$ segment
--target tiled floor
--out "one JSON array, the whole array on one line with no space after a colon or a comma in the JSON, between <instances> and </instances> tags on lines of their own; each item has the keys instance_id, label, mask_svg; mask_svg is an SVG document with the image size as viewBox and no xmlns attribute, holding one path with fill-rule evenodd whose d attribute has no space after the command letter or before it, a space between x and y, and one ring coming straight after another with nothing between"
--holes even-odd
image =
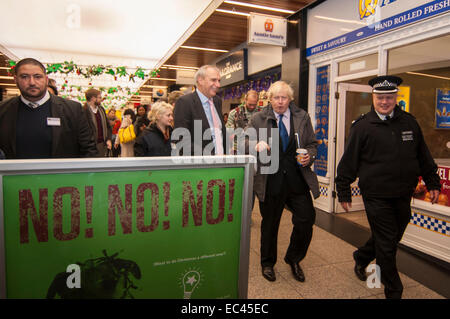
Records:
<instances>
[{"instance_id":1,"label":"tiled floor","mask_svg":"<svg viewBox=\"0 0 450 319\"><path fill-rule=\"evenodd\" d=\"M352 256L355 247L314 225L313 237L307 256L300 264L305 274L306 280L303 284L293 278L290 268L283 260L284 254L287 248L292 228L290 211L285 210L280 225L278 241L278 261L274 268L278 279L274 282L269 282L261 276L261 267L259 262L260 234L260 225L261 219L257 201L252 214L248 298L253 299L342 299L353 299L357 298L368 299L384 298L383 286L379 288L368 288L365 282L359 281L354 274L353 269L354 264ZM401 277L404 287L403 298L408 299L440 299L445 298L401 273ZM348 217L362 219L362 216L355 215Z\"/></svg>"},{"instance_id":2,"label":"tiled floor","mask_svg":"<svg viewBox=\"0 0 450 319\"><path fill-rule=\"evenodd\" d=\"M367 228L368 229L370 229L370 226L365 211L353 211L355 212L341 213L340 212L339 217L341 217L360 225Z\"/></svg>"}]
</instances>

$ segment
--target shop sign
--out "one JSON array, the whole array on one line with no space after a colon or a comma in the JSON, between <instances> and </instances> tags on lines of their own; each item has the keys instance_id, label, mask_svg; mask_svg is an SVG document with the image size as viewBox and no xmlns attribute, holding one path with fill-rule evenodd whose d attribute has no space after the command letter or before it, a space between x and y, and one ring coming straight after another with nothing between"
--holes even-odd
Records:
<instances>
[{"instance_id":1,"label":"shop sign","mask_svg":"<svg viewBox=\"0 0 450 319\"><path fill-rule=\"evenodd\" d=\"M213 298L238 298L239 258L241 235L241 218L244 176L244 168L200 168L196 169L183 169L55 174L7 175L2 177L4 223L2 243L5 255L3 267L7 298L159 298L164 299Z\"/></svg>"},{"instance_id":2,"label":"shop sign","mask_svg":"<svg viewBox=\"0 0 450 319\"><path fill-rule=\"evenodd\" d=\"M176 70L176 84L181 85L193 85L197 84L195 82L194 76L195 77L196 70Z\"/></svg>"},{"instance_id":3,"label":"shop sign","mask_svg":"<svg viewBox=\"0 0 450 319\"><path fill-rule=\"evenodd\" d=\"M353 10L355 13L345 17L319 17L328 19L336 22L336 27L321 31L316 30L315 25L308 24L308 42L312 42L314 37L318 39L329 32L337 32L334 30L343 30L348 29L340 27L343 22L365 24L365 26L314 45L307 47L307 56L311 56L317 54L346 45L389 31L450 11L450 0L436 0L432 1L420 0L409 1L403 0L389 0L367 1L360 0L358 8ZM347 10L333 10L341 14L349 14ZM406 8L412 9L393 14L400 8ZM354 1L348 2L348 7L352 9ZM317 19L317 15L310 13L311 18ZM424 3L424 4L411 8L411 5ZM324 5L330 3L326 1ZM337 3L336 0L333 5ZM382 17L389 16L386 18Z\"/></svg>"},{"instance_id":4,"label":"shop sign","mask_svg":"<svg viewBox=\"0 0 450 319\"><path fill-rule=\"evenodd\" d=\"M250 13L248 20L248 43L252 43L272 45L281 46L286 46L287 26L287 19L274 16L263 15L255 13Z\"/></svg>"},{"instance_id":5,"label":"shop sign","mask_svg":"<svg viewBox=\"0 0 450 319\"><path fill-rule=\"evenodd\" d=\"M220 78L221 86L226 86L230 84L245 80L247 76L247 49L243 49L238 51L231 54L222 60L216 63L216 65L220 72Z\"/></svg>"},{"instance_id":6,"label":"shop sign","mask_svg":"<svg viewBox=\"0 0 450 319\"><path fill-rule=\"evenodd\" d=\"M316 124L315 129L316 138L318 142L317 155L314 164L314 170L318 176L326 176L327 172L328 158L328 133L329 111L329 80L330 82L329 65L317 68L316 90L315 113Z\"/></svg>"},{"instance_id":7,"label":"shop sign","mask_svg":"<svg viewBox=\"0 0 450 319\"><path fill-rule=\"evenodd\" d=\"M436 91L436 129L450 129L450 89L442 89L438 88Z\"/></svg>"},{"instance_id":8,"label":"shop sign","mask_svg":"<svg viewBox=\"0 0 450 319\"><path fill-rule=\"evenodd\" d=\"M167 89L165 88L154 88L153 91L153 98L159 99L160 98L166 98L167 96Z\"/></svg>"}]
</instances>

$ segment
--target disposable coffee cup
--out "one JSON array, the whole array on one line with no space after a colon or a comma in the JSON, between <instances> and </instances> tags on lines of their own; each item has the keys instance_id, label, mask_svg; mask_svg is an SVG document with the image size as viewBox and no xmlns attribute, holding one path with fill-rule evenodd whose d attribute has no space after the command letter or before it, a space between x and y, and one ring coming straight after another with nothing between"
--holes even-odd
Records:
<instances>
[{"instance_id":1,"label":"disposable coffee cup","mask_svg":"<svg viewBox=\"0 0 450 319\"><path fill-rule=\"evenodd\" d=\"M307 149L299 148L295 151L297 151L297 160L301 166L301 161L305 158L308 153Z\"/></svg>"}]
</instances>

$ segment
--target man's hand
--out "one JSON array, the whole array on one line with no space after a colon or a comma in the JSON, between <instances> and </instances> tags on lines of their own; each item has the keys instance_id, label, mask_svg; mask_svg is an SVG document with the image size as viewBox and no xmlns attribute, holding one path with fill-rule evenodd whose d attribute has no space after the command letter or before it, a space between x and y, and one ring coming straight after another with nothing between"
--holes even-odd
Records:
<instances>
[{"instance_id":1,"label":"man's hand","mask_svg":"<svg viewBox=\"0 0 450 319\"><path fill-rule=\"evenodd\" d=\"M106 143L108 151L109 150L113 149L112 148L112 145L111 140L107 140Z\"/></svg>"},{"instance_id":2,"label":"man's hand","mask_svg":"<svg viewBox=\"0 0 450 319\"><path fill-rule=\"evenodd\" d=\"M269 151L270 151L270 147L266 142L262 141L261 141L255 146L255 150L258 152L259 152L263 151L267 149Z\"/></svg>"},{"instance_id":3,"label":"man's hand","mask_svg":"<svg viewBox=\"0 0 450 319\"><path fill-rule=\"evenodd\" d=\"M431 203L434 204L438 202L439 194L440 194L439 190L431 190L429 191L430 195Z\"/></svg>"},{"instance_id":4,"label":"man's hand","mask_svg":"<svg viewBox=\"0 0 450 319\"><path fill-rule=\"evenodd\" d=\"M340 202L341 205L343 209L347 212L349 211L350 208L351 210L352 204L351 202Z\"/></svg>"},{"instance_id":5,"label":"man's hand","mask_svg":"<svg viewBox=\"0 0 450 319\"><path fill-rule=\"evenodd\" d=\"M306 167L310 162L310 158L309 154L307 154L302 156L298 155L297 156L297 161L302 167Z\"/></svg>"}]
</instances>

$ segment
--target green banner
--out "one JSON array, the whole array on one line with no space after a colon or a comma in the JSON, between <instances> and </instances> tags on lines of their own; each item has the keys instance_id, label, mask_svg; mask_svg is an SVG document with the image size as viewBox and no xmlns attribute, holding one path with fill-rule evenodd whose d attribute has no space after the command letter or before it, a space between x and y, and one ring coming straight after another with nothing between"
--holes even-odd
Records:
<instances>
[{"instance_id":1,"label":"green banner","mask_svg":"<svg viewBox=\"0 0 450 319\"><path fill-rule=\"evenodd\" d=\"M5 248L6 265L6 292L8 298L210 298L238 298L238 281L244 168L215 168L211 169L155 170L88 173L19 175L3 177Z\"/></svg>"}]
</instances>

